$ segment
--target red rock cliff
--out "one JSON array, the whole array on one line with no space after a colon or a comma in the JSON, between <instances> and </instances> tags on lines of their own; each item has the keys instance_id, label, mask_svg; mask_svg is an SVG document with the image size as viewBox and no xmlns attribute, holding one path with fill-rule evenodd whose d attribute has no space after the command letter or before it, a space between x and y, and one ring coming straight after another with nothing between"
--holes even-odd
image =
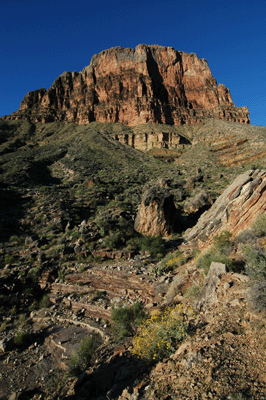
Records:
<instances>
[{"instance_id":1,"label":"red rock cliff","mask_svg":"<svg viewBox=\"0 0 266 400\"><path fill-rule=\"evenodd\" d=\"M154 123L177 124L201 122L205 117L210 117L243 123L250 123L248 109L244 107L235 107L228 89L221 83L217 88L217 83L211 72L205 59L199 59L196 55L178 51L170 47L139 45L135 49L116 47L101 52L93 56L90 65L84 68L80 73L74 72L66 72L59 76L48 90L42 89L30 92L24 98L18 111L7 117L2 117L8 119L30 119L35 122L65 121L83 124L94 121L107 122L119 122L126 125L135 125L145 123Z\"/></svg>"}]
</instances>

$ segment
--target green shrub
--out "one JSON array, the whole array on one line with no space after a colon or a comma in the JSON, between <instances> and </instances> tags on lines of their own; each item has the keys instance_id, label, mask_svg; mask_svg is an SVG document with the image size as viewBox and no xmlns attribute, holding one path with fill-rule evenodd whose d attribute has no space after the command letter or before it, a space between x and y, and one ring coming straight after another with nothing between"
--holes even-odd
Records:
<instances>
[{"instance_id":1,"label":"green shrub","mask_svg":"<svg viewBox=\"0 0 266 400\"><path fill-rule=\"evenodd\" d=\"M245 268L246 273L250 278L250 287L248 293L248 297L251 304L257 311L264 311L266 308L266 251L261 248L257 248L247 245L242 248L244 258L246 263Z\"/></svg>"},{"instance_id":2,"label":"green shrub","mask_svg":"<svg viewBox=\"0 0 266 400\"><path fill-rule=\"evenodd\" d=\"M69 375L73 376L77 376L81 374L84 369L88 367L92 363L95 356L95 352L99 346L101 344L102 340L99 334L94 333L91 335L83 338L78 349L71 357L68 364L68 369Z\"/></svg>"},{"instance_id":3,"label":"green shrub","mask_svg":"<svg viewBox=\"0 0 266 400\"><path fill-rule=\"evenodd\" d=\"M159 253L164 254L165 250L165 243L161 236L152 236L150 235L146 236L142 235L139 235L133 238L132 238L127 241L127 247L130 249L138 251L140 250L149 252L152 256L157 256Z\"/></svg>"},{"instance_id":4,"label":"green shrub","mask_svg":"<svg viewBox=\"0 0 266 400\"><path fill-rule=\"evenodd\" d=\"M9 254L5 254L4 259L5 264L11 264L15 261L15 257L14 256Z\"/></svg>"},{"instance_id":5,"label":"green shrub","mask_svg":"<svg viewBox=\"0 0 266 400\"><path fill-rule=\"evenodd\" d=\"M203 284L199 283L193 283L186 291L184 295L185 298L189 298L196 299L198 298L201 291L203 287Z\"/></svg>"},{"instance_id":6,"label":"green shrub","mask_svg":"<svg viewBox=\"0 0 266 400\"><path fill-rule=\"evenodd\" d=\"M231 233L227 231L223 231L222 233L218 235L213 238L213 243L216 249L221 251L225 251L226 250L227 252L231 251L232 246L231 245L230 238L231 240L232 235Z\"/></svg>"},{"instance_id":7,"label":"green shrub","mask_svg":"<svg viewBox=\"0 0 266 400\"><path fill-rule=\"evenodd\" d=\"M231 400L246 400L246 397L241 393L236 393L234 394L233 394L230 396Z\"/></svg>"},{"instance_id":8,"label":"green shrub","mask_svg":"<svg viewBox=\"0 0 266 400\"><path fill-rule=\"evenodd\" d=\"M50 298L49 300L49 295L47 294L45 294L42 298L40 302L39 303L39 308L49 308L51 305Z\"/></svg>"},{"instance_id":9,"label":"green shrub","mask_svg":"<svg viewBox=\"0 0 266 400\"><path fill-rule=\"evenodd\" d=\"M24 325L26 321L26 317L25 314L21 314L19 317L19 323L20 325Z\"/></svg>"},{"instance_id":10,"label":"green shrub","mask_svg":"<svg viewBox=\"0 0 266 400\"><path fill-rule=\"evenodd\" d=\"M7 321L3 321L0 325L0 333L7 331L8 325Z\"/></svg>"},{"instance_id":11,"label":"green shrub","mask_svg":"<svg viewBox=\"0 0 266 400\"><path fill-rule=\"evenodd\" d=\"M17 331L14 337L14 344L18 346L19 347L24 347L27 343L29 339L29 334L23 331Z\"/></svg>"},{"instance_id":12,"label":"green shrub","mask_svg":"<svg viewBox=\"0 0 266 400\"><path fill-rule=\"evenodd\" d=\"M58 270L58 278L60 281L64 281L65 279L65 270L61 268L61 269Z\"/></svg>"},{"instance_id":13,"label":"green shrub","mask_svg":"<svg viewBox=\"0 0 266 400\"><path fill-rule=\"evenodd\" d=\"M28 272L28 276L32 281L36 283L36 281L37 283L40 277L40 273L41 271L40 267L33 267L35 268L31 268Z\"/></svg>"},{"instance_id":14,"label":"green shrub","mask_svg":"<svg viewBox=\"0 0 266 400\"><path fill-rule=\"evenodd\" d=\"M208 273L210 266L212 262L217 262L224 263L230 271L234 268L232 260L229 256L232 250L232 245L230 241L231 233L224 231L219 235L213 238L213 244L211 248L206 252L198 257L196 263L199 268L203 268L206 274Z\"/></svg>"},{"instance_id":15,"label":"green shrub","mask_svg":"<svg viewBox=\"0 0 266 400\"><path fill-rule=\"evenodd\" d=\"M31 312L37 309L38 309L39 305L37 300L35 300L37 299L33 300L32 304L29 306L29 311Z\"/></svg>"},{"instance_id":16,"label":"green shrub","mask_svg":"<svg viewBox=\"0 0 266 400\"><path fill-rule=\"evenodd\" d=\"M17 312L16 306L15 305L9 310L9 314L13 316L15 316Z\"/></svg>"},{"instance_id":17,"label":"green shrub","mask_svg":"<svg viewBox=\"0 0 266 400\"><path fill-rule=\"evenodd\" d=\"M142 359L150 362L153 361L158 361L170 356L176 349L179 342L188 336L190 321L196 317L192 307L186 307L185 305L179 304L173 308L169 307L153 315L141 324L139 332L134 338L132 354L133 354Z\"/></svg>"},{"instance_id":18,"label":"green shrub","mask_svg":"<svg viewBox=\"0 0 266 400\"><path fill-rule=\"evenodd\" d=\"M7 277L11 271L9 268L5 268L3 274L4 272L4 276Z\"/></svg>"},{"instance_id":19,"label":"green shrub","mask_svg":"<svg viewBox=\"0 0 266 400\"><path fill-rule=\"evenodd\" d=\"M146 314L141 303L137 302L130 306L126 306L124 307L120 306L111 310L111 320L113 324L114 329L119 337L131 336L134 332L136 328L141 322L145 318Z\"/></svg>"},{"instance_id":20,"label":"green shrub","mask_svg":"<svg viewBox=\"0 0 266 400\"><path fill-rule=\"evenodd\" d=\"M242 244L255 242L253 241L257 239L256 238L255 232L254 232L251 230L245 230L241 232L240 232L236 238L235 239L236 244Z\"/></svg>"},{"instance_id":21,"label":"green shrub","mask_svg":"<svg viewBox=\"0 0 266 400\"><path fill-rule=\"evenodd\" d=\"M123 236L121 232L117 232L109 236L104 239L106 247L111 249L112 250L118 249L123 243Z\"/></svg>"},{"instance_id":22,"label":"green shrub","mask_svg":"<svg viewBox=\"0 0 266 400\"><path fill-rule=\"evenodd\" d=\"M203 268L206 274L208 273L210 266L212 262L219 262L224 264L228 267L229 271L233 269L233 263L231 259L227 256L219 251L214 250L216 249L212 249L198 257L197 261L197 265L199 268Z\"/></svg>"},{"instance_id":23,"label":"green shrub","mask_svg":"<svg viewBox=\"0 0 266 400\"><path fill-rule=\"evenodd\" d=\"M254 222L251 227L251 229L255 234L258 238L259 237L266 235L266 214L264 213L265 214L260 214L256 220Z\"/></svg>"}]
</instances>

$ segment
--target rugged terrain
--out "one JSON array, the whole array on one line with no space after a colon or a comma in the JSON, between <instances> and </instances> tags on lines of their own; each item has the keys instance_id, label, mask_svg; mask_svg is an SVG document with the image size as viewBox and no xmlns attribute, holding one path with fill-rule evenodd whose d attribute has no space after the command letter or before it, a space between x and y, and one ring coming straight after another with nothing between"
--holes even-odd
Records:
<instances>
[{"instance_id":1,"label":"rugged terrain","mask_svg":"<svg viewBox=\"0 0 266 400\"><path fill-rule=\"evenodd\" d=\"M167 47L139 45L136 49L113 48L97 54L83 72L63 73L48 90L42 89L26 94L18 111L0 120L0 396L4 400L26 399L111 400L214 399L225 400L266 399L265 274L266 244L266 128L250 126L247 108L234 106L228 89L216 83L205 60Z\"/></svg>"},{"instance_id":2,"label":"rugged terrain","mask_svg":"<svg viewBox=\"0 0 266 400\"><path fill-rule=\"evenodd\" d=\"M171 125L192 124L202 121L206 118L212 118L243 123L250 123L248 109L244 107L235 107L228 89L221 83L218 87L205 59L199 59L195 53L188 54L172 48L154 45L150 46L141 44L134 49L118 47L111 48L93 56L90 64L79 73L75 72L65 72L57 78L52 86L47 90L43 88L29 93L24 98L18 111L5 118L10 119L22 119L34 122L49 122L58 121L73 122L84 124L94 121L120 123L131 126L149 123L162 123Z\"/></svg>"},{"instance_id":3,"label":"rugged terrain","mask_svg":"<svg viewBox=\"0 0 266 400\"><path fill-rule=\"evenodd\" d=\"M245 270L246 259L241 248L246 238L237 239L244 229L249 229L266 205L264 193L265 128L212 119L196 125L173 126L148 124L133 127L95 122L87 125L67 124L57 122L44 124L25 121L1 121L1 156L1 353L0 365L2 398L137 399L204 399L256 399L265 397L264 366L266 362L263 315L256 314L248 297L250 277ZM118 337L112 319L112 308L133 306L137 302L143 304L145 310L152 314L167 305L184 304L193 305L197 316L186 339L170 356L149 365L132 357L132 336ZM79 379L67 376L71 356L79 348L82 338L95 331L102 339L93 362ZM127 135L155 135L158 131L183 137L182 147L160 146L142 153L119 139ZM229 267L213 284L214 292L200 295L208 268L204 263L208 257ZM214 248L212 239L224 232L232 231L226 259ZM248 241L263 250L265 232L256 237L250 233ZM145 229L139 234L137 221L143 226L152 226L152 234L162 235L161 226L165 226L164 237L152 236ZM249 215L244 224L234 229L241 216ZM216 215L217 223L210 225Z\"/></svg>"}]
</instances>

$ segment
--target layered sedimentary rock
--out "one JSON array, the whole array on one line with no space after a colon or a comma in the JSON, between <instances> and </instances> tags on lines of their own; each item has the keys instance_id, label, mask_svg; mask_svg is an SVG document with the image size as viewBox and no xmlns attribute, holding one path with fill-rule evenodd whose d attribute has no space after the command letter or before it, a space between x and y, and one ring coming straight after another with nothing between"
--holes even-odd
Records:
<instances>
[{"instance_id":1,"label":"layered sedimentary rock","mask_svg":"<svg viewBox=\"0 0 266 400\"><path fill-rule=\"evenodd\" d=\"M135 133L135 132L115 134L114 137L117 140L138 150L142 151L146 151L151 150L154 148L181 149L183 149L185 144L190 144L189 140L183 136L177 133L173 132L165 132L167 131L155 132L151 131L148 133Z\"/></svg>"},{"instance_id":2,"label":"layered sedimentary rock","mask_svg":"<svg viewBox=\"0 0 266 400\"><path fill-rule=\"evenodd\" d=\"M202 214L197 223L192 229L187 231L185 236L187 241L194 239L198 241L199 247L203 247L210 242L213 236L218 234L225 230L230 232L235 236L244 230L249 228L261 212L262 213L266 211L266 170L249 170L236 178L232 184L222 193L209 210Z\"/></svg>"},{"instance_id":3,"label":"layered sedimentary rock","mask_svg":"<svg viewBox=\"0 0 266 400\"><path fill-rule=\"evenodd\" d=\"M40 122L63 121L84 124L94 121L104 122L116 122L132 126L145 123L157 123L172 124L197 123L208 117L243 123L249 123L249 113L246 107L235 107L228 89L221 83L218 87L205 59L199 59L195 53L188 54L172 48L154 45L139 45L135 49L116 47L101 52L93 56L90 65L84 68L80 73L74 72L66 72L59 76L48 90L42 89L30 92L24 98L18 111L3 119L28 119L34 122Z\"/></svg>"}]
</instances>

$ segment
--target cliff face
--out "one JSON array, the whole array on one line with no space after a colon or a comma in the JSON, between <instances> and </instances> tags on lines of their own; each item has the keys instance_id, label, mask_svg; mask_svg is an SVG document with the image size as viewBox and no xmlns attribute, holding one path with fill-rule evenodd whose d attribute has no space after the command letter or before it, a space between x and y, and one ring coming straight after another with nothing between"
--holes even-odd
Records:
<instances>
[{"instance_id":1,"label":"cliff face","mask_svg":"<svg viewBox=\"0 0 266 400\"><path fill-rule=\"evenodd\" d=\"M199 122L208 117L243 123L250 123L248 109L244 107L235 107L228 89L222 83L218 87L205 59L199 59L197 55L177 51L170 47L139 45L135 49L116 47L101 52L93 56L90 65L84 68L80 73L74 72L66 72L59 76L48 90L42 89L30 92L24 98L18 111L3 119L29 119L35 122L48 122L57 121L76 122L82 125L93 121L106 122L117 122L131 126L146 123L181 124Z\"/></svg>"}]
</instances>

